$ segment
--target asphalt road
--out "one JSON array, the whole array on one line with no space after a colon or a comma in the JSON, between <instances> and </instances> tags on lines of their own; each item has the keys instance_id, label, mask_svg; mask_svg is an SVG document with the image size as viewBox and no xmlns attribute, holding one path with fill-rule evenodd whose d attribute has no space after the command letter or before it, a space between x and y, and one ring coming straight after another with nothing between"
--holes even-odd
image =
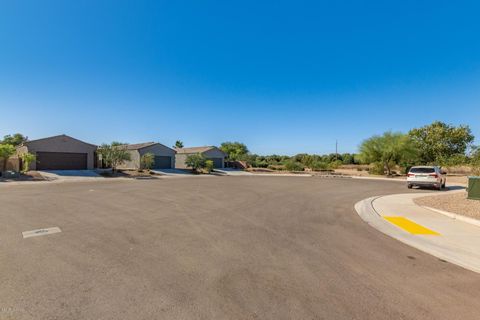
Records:
<instances>
[{"instance_id":1,"label":"asphalt road","mask_svg":"<svg viewBox=\"0 0 480 320\"><path fill-rule=\"evenodd\" d=\"M0 319L286 319L478 319L480 307L480 276L418 251L384 235L364 223L353 210L354 203L369 196L394 193L408 192L403 184L392 182L290 177L195 177L146 181L120 181L47 184L1 187L0 195ZM21 231L56 226L61 227L62 233L22 239Z\"/></svg>"}]
</instances>

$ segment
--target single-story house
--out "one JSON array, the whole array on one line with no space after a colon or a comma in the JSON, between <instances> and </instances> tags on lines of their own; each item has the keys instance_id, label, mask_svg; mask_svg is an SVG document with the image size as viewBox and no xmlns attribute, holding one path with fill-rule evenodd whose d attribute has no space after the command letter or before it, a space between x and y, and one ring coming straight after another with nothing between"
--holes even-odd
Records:
<instances>
[{"instance_id":1,"label":"single-story house","mask_svg":"<svg viewBox=\"0 0 480 320\"><path fill-rule=\"evenodd\" d=\"M17 156L27 152L36 155L36 161L30 164L30 170L78 170L93 169L96 165L96 154L97 146L79 140L63 134L63 135L54 136L25 142L17 148Z\"/></svg>"},{"instance_id":2,"label":"single-story house","mask_svg":"<svg viewBox=\"0 0 480 320\"><path fill-rule=\"evenodd\" d=\"M131 157L131 161L126 161L122 164L117 167L123 169L141 169L141 157L148 153L152 153L154 156L154 164L152 169L170 169L175 167L175 150L159 143L153 142L149 142L145 143L131 144L125 146Z\"/></svg>"},{"instance_id":3,"label":"single-story house","mask_svg":"<svg viewBox=\"0 0 480 320\"><path fill-rule=\"evenodd\" d=\"M200 154L204 156L208 160L212 160L215 168L224 168L225 159L226 155L223 151L216 147L212 146L205 146L203 147L177 148L176 151L177 152L175 166L180 169L186 169L185 161L188 156L194 154Z\"/></svg>"}]
</instances>

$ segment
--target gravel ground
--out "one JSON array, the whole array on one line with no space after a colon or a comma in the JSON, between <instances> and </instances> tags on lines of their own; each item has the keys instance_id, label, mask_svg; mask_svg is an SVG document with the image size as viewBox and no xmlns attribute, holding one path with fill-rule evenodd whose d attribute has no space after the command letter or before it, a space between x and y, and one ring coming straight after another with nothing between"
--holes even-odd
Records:
<instances>
[{"instance_id":1,"label":"gravel ground","mask_svg":"<svg viewBox=\"0 0 480 320\"><path fill-rule=\"evenodd\" d=\"M445 211L459 214L478 219L480 219L480 201L467 199L467 193L465 192L446 195L438 196L431 196L423 197L415 199L415 203L419 205L426 206Z\"/></svg>"}]
</instances>

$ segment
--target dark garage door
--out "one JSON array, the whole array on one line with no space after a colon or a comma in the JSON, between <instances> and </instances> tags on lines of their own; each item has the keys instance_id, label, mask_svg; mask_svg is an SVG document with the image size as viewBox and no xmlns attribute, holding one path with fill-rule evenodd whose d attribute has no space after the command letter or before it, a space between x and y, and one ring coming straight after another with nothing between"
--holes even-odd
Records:
<instances>
[{"instance_id":1,"label":"dark garage door","mask_svg":"<svg viewBox=\"0 0 480 320\"><path fill-rule=\"evenodd\" d=\"M208 158L208 160L212 160L214 164L214 168L223 168L223 158Z\"/></svg>"},{"instance_id":2,"label":"dark garage door","mask_svg":"<svg viewBox=\"0 0 480 320\"><path fill-rule=\"evenodd\" d=\"M87 169L87 153L72 153L50 152L37 152L37 170L83 170Z\"/></svg>"},{"instance_id":3,"label":"dark garage door","mask_svg":"<svg viewBox=\"0 0 480 320\"><path fill-rule=\"evenodd\" d=\"M168 156L155 156L154 164L153 168L156 169L169 169L171 168L171 164L172 158Z\"/></svg>"}]
</instances>

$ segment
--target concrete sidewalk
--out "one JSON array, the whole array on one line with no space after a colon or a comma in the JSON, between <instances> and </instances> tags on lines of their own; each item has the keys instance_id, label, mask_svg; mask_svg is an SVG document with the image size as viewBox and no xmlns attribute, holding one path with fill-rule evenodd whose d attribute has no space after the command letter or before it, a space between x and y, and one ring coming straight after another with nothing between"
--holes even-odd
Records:
<instances>
[{"instance_id":1,"label":"concrete sidewalk","mask_svg":"<svg viewBox=\"0 0 480 320\"><path fill-rule=\"evenodd\" d=\"M86 181L94 179L105 179L103 177L93 170L46 170L42 171L38 171L44 178L48 180L77 181Z\"/></svg>"},{"instance_id":2,"label":"concrete sidewalk","mask_svg":"<svg viewBox=\"0 0 480 320\"><path fill-rule=\"evenodd\" d=\"M222 169L215 169L212 171L217 172L223 175L232 176L250 176L254 174L243 170L228 168L224 168Z\"/></svg>"},{"instance_id":3,"label":"concrete sidewalk","mask_svg":"<svg viewBox=\"0 0 480 320\"><path fill-rule=\"evenodd\" d=\"M400 194L366 199L356 204L355 209L364 221L380 231L402 242L439 258L458 265L470 270L480 273L480 227L419 206L414 203L413 199L432 194L419 193L417 194ZM457 191L449 191L445 193L459 192Z\"/></svg>"}]
</instances>

